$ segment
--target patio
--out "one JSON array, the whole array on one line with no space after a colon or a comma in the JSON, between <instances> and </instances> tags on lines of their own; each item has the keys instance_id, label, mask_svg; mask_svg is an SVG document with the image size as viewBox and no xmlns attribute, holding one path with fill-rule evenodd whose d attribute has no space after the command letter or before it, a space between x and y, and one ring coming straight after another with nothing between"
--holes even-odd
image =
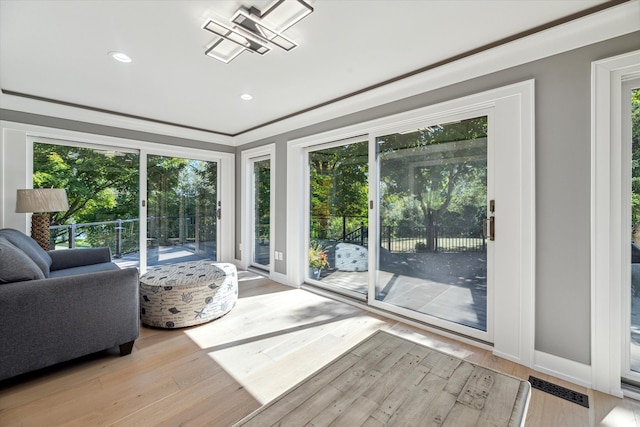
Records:
<instances>
[{"instance_id":1,"label":"patio","mask_svg":"<svg viewBox=\"0 0 640 427\"><path fill-rule=\"evenodd\" d=\"M486 254L474 252L462 253L392 253L382 249L381 254L382 267L377 273L378 283L376 299L391 304L447 320L477 329L486 330ZM323 272L320 279L321 283L332 285L367 296L368 290L368 272L351 272L329 269Z\"/></svg>"},{"instance_id":2,"label":"patio","mask_svg":"<svg viewBox=\"0 0 640 427\"><path fill-rule=\"evenodd\" d=\"M193 245L181 245L163 246L153 249L154 253L148 253L148 258L147 265L150 266L170 264L180 262L203 260L210 260L214 261L213 257L199 255L194 252ZM131 252L133 253L124 254L120 257L114 257L113 260L120 268L135 267L139 267L139 252Z\"/></svg>"}]
</instances>

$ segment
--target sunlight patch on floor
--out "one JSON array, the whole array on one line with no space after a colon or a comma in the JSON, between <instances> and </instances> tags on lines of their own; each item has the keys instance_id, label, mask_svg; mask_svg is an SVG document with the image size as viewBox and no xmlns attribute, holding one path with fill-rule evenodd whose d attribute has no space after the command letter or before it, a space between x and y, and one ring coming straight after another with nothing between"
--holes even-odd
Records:
<instances>
[{"instance_id":1,"label":"sunlight patch on floor","mask_svg":"<svg viewBox=\"0 0 640 427\"><path fill-rule=\"evenodd\" d=\"M303 290L293 289L289 291L243 297L229 314L199 327L189 329L184 333L255 398L262 403L270 401L322 367L377 330L388 326L384 320L372 317L361 309L331 300Z\"/></svg>"},{"instance_id":2,"label":"sunlight patch on floor","mask_svg":"<svg viewBox=\"0 0 640 427\"><path fill-rule=\"evenodd\" d=\"M599 426L604 427L611 427L634 426L639 426L638 420L637 420L633 411L627 408L617 406L610 411L603 419L599 425Z\"/></svg>"}]
</instances>

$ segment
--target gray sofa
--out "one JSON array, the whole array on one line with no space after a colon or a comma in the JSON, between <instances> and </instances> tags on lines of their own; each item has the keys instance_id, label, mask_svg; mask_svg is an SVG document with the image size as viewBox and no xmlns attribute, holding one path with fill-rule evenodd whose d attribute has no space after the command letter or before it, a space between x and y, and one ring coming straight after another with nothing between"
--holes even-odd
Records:
<instances>
[{"instance_id":1,"label":"gray sofa","mask_svg":"<svg viewBox=\"0 0 640 427\"><path fill-rule=\"evenodd\" d=\"M11 229L0 229L0 380L96 352L118 346L122 356L131 353L133 345L139 334L139 317L138 272L136 268L121 269L112 262L109 248L76 249L45 251L32 239L19 231Z\"/></svg>"}]
</instances>

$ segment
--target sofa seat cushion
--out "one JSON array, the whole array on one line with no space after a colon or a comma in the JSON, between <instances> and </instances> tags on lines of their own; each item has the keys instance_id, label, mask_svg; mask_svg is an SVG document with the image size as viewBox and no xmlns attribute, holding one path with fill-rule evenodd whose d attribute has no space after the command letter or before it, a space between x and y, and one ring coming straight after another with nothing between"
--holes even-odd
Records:
<instances>
[{"instance_id":1,"label":"sofa seat cushion","mask_svg":"<svg viewBox=\"0 0 640 427\"><path fill-rule=\"evenodd\" d=\"M27 254L3 237L0 237L0 283L8 283L22 281L44 279L44 274L40 268Z\"/></svg>"},{"instance_id":2,"label":"sofa seat cushion","mask_svg":"<svg viewBox=\"0 0 640 427\"><path fill-rule=\"evenodd\" d=\"M41 270L45 277L49 277L49 273L52 260L49 254L44 250L40 246L35 240L19 231L14 229L6 228L0 230L0 236L6 239L12 244L22 250Z\"/></svg>"},{"instance_id":3,"label":"sofa seat cushion","mask_svg":"<svg viewBox=\"0 0 640 427\"><path fill-rule=\"evenodd\" d=\"M69 276L92 273L103 271L117 270L121 269L114 263L110 262L103 263L74 267L65 269L50 271L50 278Z\"/></svg>"}]
</instances>

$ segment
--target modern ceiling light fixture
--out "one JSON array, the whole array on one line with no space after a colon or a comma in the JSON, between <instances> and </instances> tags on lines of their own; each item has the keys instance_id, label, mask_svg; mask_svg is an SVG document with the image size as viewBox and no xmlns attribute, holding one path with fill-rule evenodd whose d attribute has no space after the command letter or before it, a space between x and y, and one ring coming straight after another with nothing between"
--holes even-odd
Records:
<instances>
[{"instance_id":1,"label":"modern ceiling light fixture","mask_svg":"<svg viewBox=\"0 0 640 427\"><path fill-rule=\"evenodd\" d=\"M241 53L247 51L263 55L271 50L271 45L276 46L288 52L299 45L295 42L282 34L282 33L308 15L313 12L313 8L303 0L277 0L263 11L253 7L248 8L242 7L231 17L229 25L210 18L202 27L217 36L212 45L204 53L227 64Z\"/></svg>"}]
</instances>

